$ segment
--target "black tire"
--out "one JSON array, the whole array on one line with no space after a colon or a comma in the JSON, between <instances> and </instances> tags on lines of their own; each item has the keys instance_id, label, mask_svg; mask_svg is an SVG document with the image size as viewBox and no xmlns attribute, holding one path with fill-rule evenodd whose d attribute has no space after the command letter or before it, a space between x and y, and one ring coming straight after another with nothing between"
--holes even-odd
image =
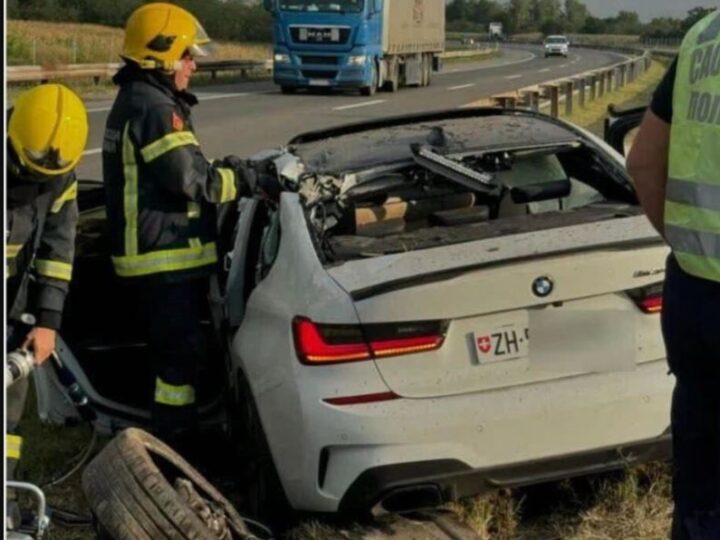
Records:
<instances>
[{"instance_id":1,"label":"black tire","mask_svg":"<svg viewBox=\"0 0 720 540\"><path fill-rule=\"evenodd\" d=\"M397 91L399 87L400 72L399 65L399 61L392 62L391 72L388 78L385 82L383 88L387 91L393 93Z\"/></svg>"},{"instance_id":2,"label":"black tire","mask_svg":"<svg viewBox=\"0 0 720 540\"><path fill-rule=\"evenodd\" d=\"M245 463L243 479L245 485L243 510L249 515L269 524L274 531L281 531L293 525L297 519L297 514L292 507L286 495L273 460L257 408L248 381L240 371L238 378L236 399L230 417L231 436L233 445L236 449L236 455Z\"/></svg>"},{"instance_id":3,"label":"black tire","mask_svg":"<svg viewBox=\"0 0 720 540\"><path fill-rule=\"evenodd\" d=\"M433 59L431 55L427 55L426 58L426 86L430 86L432 81L433 63Z\"/></svg>"},{"instance_id":4,"label":"black tire","mask_svg":"<svg viewBox=\"0 0 720 540\"><path fill-rule=\"evenodd\" d=\"M250 534L242 519L230 502L226 499L195 469L170 447L151 435L139 429L131 428L122 432L111 441L86 468L82 477L82 487L98 524L98 531L103 538L110 538L114 540L217 539L217 535L171 484L178 478L188 480L199 495L221 509L225 517L227 525L235 539L249 538Z\"/></svg>"},{"instance_id":5,"label":"black tire","mask_svg":"<svg viewBox=\"0 0 720 540\"><path fill-rule=\"evenodd\" d=\"M370 86L362 87L360 90L360 95L369 97L375 95L378 85L378 72L377 68L375 64L373 64L373 69L372 73L373 73L372 81Z\"/></svg>"},{"instance_id":6,"label":"black tire","mask_svg":"<svg viewBox=\"0 0 720 540\"><path fill-rule=\"evenodd\" d=\"M297 88L289 86L281 86L281 93L287 95L291 95L296 93L297 89Z\"/></svg>"}]
</instances>

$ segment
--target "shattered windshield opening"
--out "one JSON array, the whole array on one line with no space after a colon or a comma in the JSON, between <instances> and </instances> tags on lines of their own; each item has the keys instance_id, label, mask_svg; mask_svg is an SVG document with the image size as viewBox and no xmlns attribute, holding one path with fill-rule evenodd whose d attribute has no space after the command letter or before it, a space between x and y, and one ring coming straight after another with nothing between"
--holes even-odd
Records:
<instances>
[{"instance_id":1,"label":"shattered windshield opening","mask_svg":"<svg viewBox=\"0 0 720 540\"><path fill-rule=\"evenodd\" d=\"M363 9L363 0L285 0L281 2L281 9L287 11L329 12L354 13L360 13Z\"/></svg>"}]
</instances>

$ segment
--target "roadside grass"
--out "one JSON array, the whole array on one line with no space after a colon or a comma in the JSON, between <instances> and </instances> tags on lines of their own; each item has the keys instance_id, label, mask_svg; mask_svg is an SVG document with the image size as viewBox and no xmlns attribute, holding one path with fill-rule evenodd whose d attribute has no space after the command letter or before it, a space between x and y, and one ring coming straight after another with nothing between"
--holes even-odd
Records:
<instances>
[{"instance_id":1,"label":"roadside grass","mask_svg":"<svg viewBox=\"0 0 720 540\"><path fill-rule=\"evenodd\" d=\"M92 433L91 428L85 424L72 427L53 426L39 421L34 390L31 386L23 419L20 425L20 433L23 437L22 458L18 467L16 479L41 485L53 480L61 474L67 472L90 442ZM81 472L77 472L63 483L43 489L50 506L89 516L89 510L80 483ZM51 525L49 537L55 540L88 540L96 537L89 526L62 527L55 523ZM97 446L97 451L103 445L101 440Z\"/></svg>"},{"instance_id":2,"label":"roadside grass","mask_svg":"<svg viewBox=\"0 0 720 540\"><path fill-rule=\"evenodd\" d=\"M97 63L120 62L119 54L123 43L123 29L100 25L80 23L62 23L38 21L8 20L7 25L6 45L8 65L39 65L48 66L79 63ZM272 45L265 43L216 42L212 60L244 59L249 60L263 60L270 57Z\"/></svg>"},{"instance_id":3,"label":"roadside grass","mask_svg":"<svg viewBox=\"0 0 720 540\"><path fill-rule=\"evenodd\" d=\"M123 43L123 29L100 25L81 23L63 23L39 21L9 20L7 24L6 46L8 66L21 65L40 65L46 67L78 63L121 63L119 54ZM271 56L272 45L265 43L214 42L213 55L207 60L265 60ZM100 99L113 97L117 89L109 78L102 78L97 85L89 78L70 78L66 79L53 79L53 81L67 86L86 99ZM235 72L220 72L215 80L207 73L197 73L193 79L193 86L200 87L212 84L222 84L238 82L248 79ZM9 84L7 99L11 101L24 90L38 84L29 82ZM261 69L249 74L251 79L266 78L269 74Z\"/></svg>"},{"instance_id":4,"label":"roadside grass","mask_svg":"<svg viewBox=\"0 0 720 540\"><path fill-rule=\"evenodd\" d=\"M442 64L451 63L474 62L478 61L482 61L498 57L500 56L501 52L500 50L489 50L491 51L481 52L469 56L442 58Z\"/></svg>"}]
</instances>

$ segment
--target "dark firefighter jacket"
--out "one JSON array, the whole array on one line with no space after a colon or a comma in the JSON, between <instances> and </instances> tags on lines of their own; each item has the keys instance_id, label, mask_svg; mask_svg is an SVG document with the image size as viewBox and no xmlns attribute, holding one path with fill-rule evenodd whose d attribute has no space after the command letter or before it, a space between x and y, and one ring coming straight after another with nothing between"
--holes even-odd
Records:
<instances>
[{"instance_id":1,"label":"dark firefighter jacket","mask_svg":"<svg viewBox=\"0 0 720 540\"><path fill-rule=\"evenodd\" d=\"M78 218L77 195L78 187L74 172L40 181L24 178L18 167L11 164L14 160L8 150L8 163L6 231L6 274L8 319L29 321L22 316L28 313L35 318L35 325L55 329L60 328L63 308L71 277L76 229Z\"/></svg>"},{"instance_id":2,"label":"dark firefighter jacket","mask_svg":"<svg viewBox=\"0 0 720 540\"><path fill-rule=\"evenodd\" d=\"M176 91L170 77L157 71L143 70L129 62L113 79L121 87L107 121L102 150L104 183L106 188L108 221L110 230L112 260L116 274L121 277L155 276L165 280L181 280L212 273L217 262L216 235L216 204L234 201L246 185L232 167L223 167L221 162L210 162L204 156L195 137L190 115L190 107L198 102L192 94Z\"/></svg>"}]
</instances>

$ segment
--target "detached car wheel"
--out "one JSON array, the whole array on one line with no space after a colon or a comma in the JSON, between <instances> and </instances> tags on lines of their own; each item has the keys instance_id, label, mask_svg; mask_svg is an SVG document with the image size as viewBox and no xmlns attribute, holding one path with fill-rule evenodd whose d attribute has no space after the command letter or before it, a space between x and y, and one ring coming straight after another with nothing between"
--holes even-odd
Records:
<instances>
[{"instance_id":1,"label":"detached car wheel","mask_svg":"<svg viewBox=\"0 0 720 540\"><path fill-rule=\"evenodd\" d=\"M94 514L101 537L116 540L207 539L212 540L248 539L254 538L233 506L196 470L178 454L160 440L141 430L132 428L124 431L114 438L85 469L82 479L83 490Z\"/></svg>"}]
</instances>

